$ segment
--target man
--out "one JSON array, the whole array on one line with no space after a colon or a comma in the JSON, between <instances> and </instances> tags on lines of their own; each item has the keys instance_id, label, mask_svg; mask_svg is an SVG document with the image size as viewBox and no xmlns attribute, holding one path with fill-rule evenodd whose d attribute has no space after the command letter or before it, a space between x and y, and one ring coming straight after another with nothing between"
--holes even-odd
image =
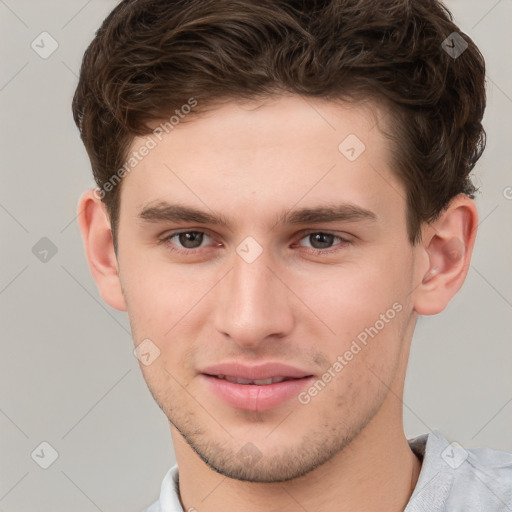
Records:
<instances>
[{"instance_id":1,"label":"man","mask_svg":"<svg viewBox=\"0 0 512 512\"><path fill-rule=\"evenodd\" d=\"M90 267L105 302L128 313L140 366L151 393L169 420L177 462L164 478L160 497L148 511L403 511L512 511L512 455L488 449L468 450L448 442L438 430L408 441L402 425L402 397L410 345L418 315L435 315L444 309L465 281L476 236L478 217L469 174L484 149L485 65L477 47L452 21L450 13L437 1L297 0L266 1L242 0L123 0L108 16L85 54L72 111L89 155L98 189L86 191L79 202L80 226Z\"/></svg>"}]
</instances>

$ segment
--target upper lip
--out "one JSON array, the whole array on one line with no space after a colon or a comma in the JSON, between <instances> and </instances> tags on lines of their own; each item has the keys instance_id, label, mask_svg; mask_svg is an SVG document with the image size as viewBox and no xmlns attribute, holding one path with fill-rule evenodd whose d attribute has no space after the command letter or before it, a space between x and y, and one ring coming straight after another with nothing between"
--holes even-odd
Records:
<instances>
[{"instance_id":1,"label":"upper lip","mask_svg":"<svg viewBox=\"0 0 512 512\"><path fill-rule=\"evenodd\" d=\"M220 375L232 377L240 379L261 380L277 377L301 378L311 376L312 374L298 368L276 362L272 362L256 365L247 365L239 363L232 363L226 362L203 368L199 373L215 376Z\"/></svg>"}]
</instances>

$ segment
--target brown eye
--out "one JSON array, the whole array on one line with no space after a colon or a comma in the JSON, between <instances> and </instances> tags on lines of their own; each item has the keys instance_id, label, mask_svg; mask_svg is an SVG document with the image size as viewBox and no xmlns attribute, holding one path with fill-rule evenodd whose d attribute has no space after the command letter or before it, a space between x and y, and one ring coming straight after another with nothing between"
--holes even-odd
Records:
<instances>
[{"instance_id":1,"label":"brown eye","mask_svg":"<svg viewBox=\"0 0 512 512\"><path fill-rule=\"evenodd\" d=\"M184 248L189 249L193 249L201 246L204 237L202 232L184 232L177 235L179 242Z\"/></svg>"},{"instance_id":2,"label":"brown eye","mask_svg":"<svg viewBox=\"0 0 512 512\"><path fill-rule=\"evenodd\" d=\"M317 249L321 249L330 248L333 242L336 237L334 235L326 233L314 233L309 235L308 236L310 241L313 248Z\"/></svg>"},{"instance_id":3,"label":"brown eye","mask_svg":"<svg viewBox=\"0 0 512 512\"><path fill-rule=\"evenodd\" d=\"M171 250L177 252L197 252L198 249L205 248L207 244L202 243L205 242L211 242L211 237L207 234L201 231L182 231L180 232L173 232L164 237L161 241L163 243Z\"/></svg>"},{"instance_id":4,"label":"brown eye","mask_svg":"<svg viewBox=\"0 0 512 512\"><path fill-rule=\"evenodd\" d=\"M342 246L346 245L350 243L350 241L343 238L332 233L322 232L310 232L301 238L299 245L303 247L308 247L314 250L321 251L330 249L337 246ZM310 242L305 244L304 241ZM337 241L340 243L335 243Z\"/></svg>"}]
</instances>

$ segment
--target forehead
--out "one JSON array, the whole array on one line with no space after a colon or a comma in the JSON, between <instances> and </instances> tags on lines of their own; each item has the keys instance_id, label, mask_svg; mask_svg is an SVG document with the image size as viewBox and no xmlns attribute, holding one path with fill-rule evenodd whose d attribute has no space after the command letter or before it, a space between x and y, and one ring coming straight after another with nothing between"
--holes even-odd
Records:
<instances>
[{"instance_id":1,"label":"forehead","mask_svg":"<svg viewBox=\"0 0 512 512\"><path fill-rule=\"evenodd\" d=\"M374 104L351 104L291 96L251 102L230 102L197 115L186 116L170 129L168 124L154 123L155 133L134 139L130 149L130 156L150 141L152 147L143 158L131 161L135 164L125 177L121 203L129 206L133 213L160 201L179 202L223 212L227 216L257 215L265 211L274 217L298 204L304 207L326 203L335 204L346 202L374 211L403 207L405 193L391 169L390 144L378 127L385 121L385 112ZM167 125L168 133L161 129Z\"/></svg>"}]
</instances>

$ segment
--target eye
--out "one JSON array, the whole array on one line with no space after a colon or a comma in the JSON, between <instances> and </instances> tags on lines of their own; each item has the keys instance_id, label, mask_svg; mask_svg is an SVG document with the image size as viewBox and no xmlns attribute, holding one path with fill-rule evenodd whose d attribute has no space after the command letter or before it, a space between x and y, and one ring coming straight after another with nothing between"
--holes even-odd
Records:
<instances>
[{"instance_id":1,"label":"eye","mask_svg":"<svg viewBox=\"0 0 512 512\"><path fill-rule=\"evenodd\" d=\"M185 254L191 254L196 252L200 249L208 247L208 245L212 245L213 238L203 231L190 230L188 231L172 232L164 236L160 241L168 247L173 252ZM304 234L300 240L295 246L310 248L309 252L316 254L328 254L340 250L344 247L353 243L351 240L342 237L328 232L317 231ZM213 245L218 247L223 244L215 243Z\"/></svg>"},{"instance_id":2,"label":"eye","mask_svg":"<svg viewBox=\"0 0 512 512\"><path fill-rule=\"evenodd\" d=\"M183 231L181 232L174 232L169 234L162 239L161 242L171 246L172 250L179 252L188 252L199 248L204 247L203 242L212 238L202 231Z\"/></svg>"},{"instance_id":3,"label":"eye","mask_svg":"<svg viewBox=\"0 0 512 512\"><path fill-rule=\"evenodd\" d=\"M329 232L309 232L302 238L298 245L304 247L310 247L316 253L321 253L332 252L331 248L338 246L342 247L353 243L347 239ZM305 245L301 242L305 240L310 242L310 245ZM333 245L334 241L339 241L340 243Z\"/></svg>"}]
</instances>

